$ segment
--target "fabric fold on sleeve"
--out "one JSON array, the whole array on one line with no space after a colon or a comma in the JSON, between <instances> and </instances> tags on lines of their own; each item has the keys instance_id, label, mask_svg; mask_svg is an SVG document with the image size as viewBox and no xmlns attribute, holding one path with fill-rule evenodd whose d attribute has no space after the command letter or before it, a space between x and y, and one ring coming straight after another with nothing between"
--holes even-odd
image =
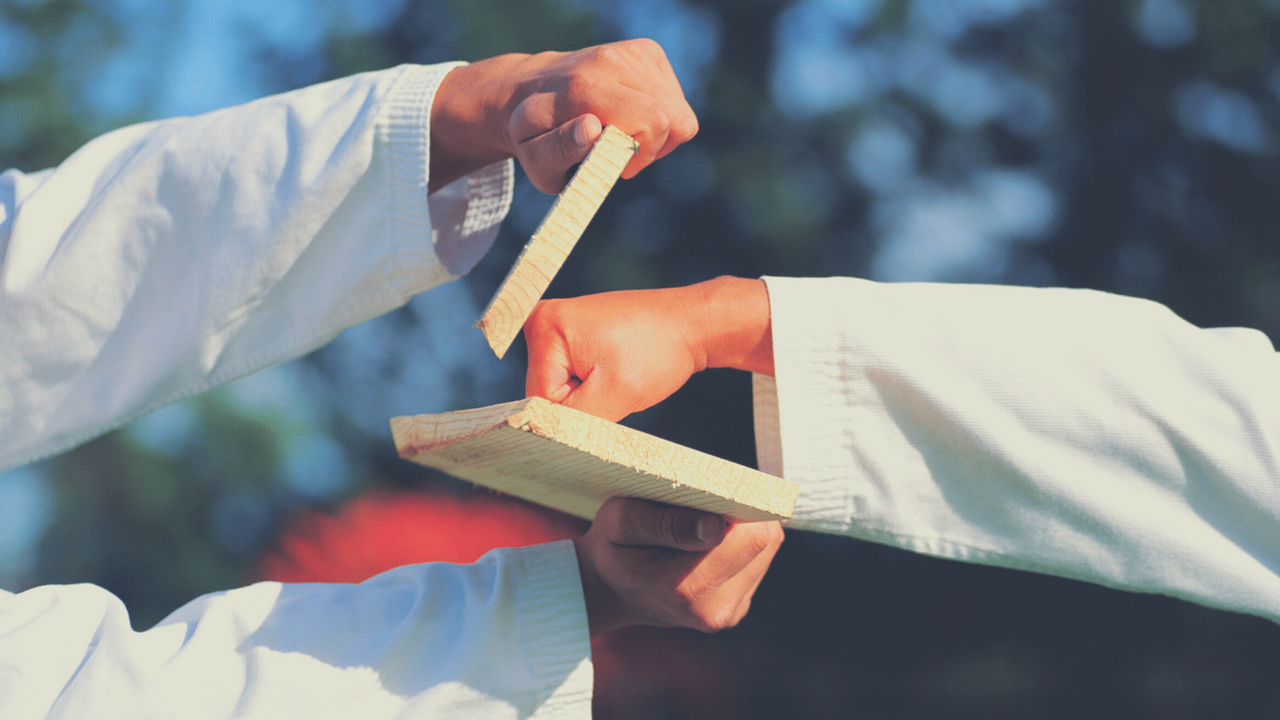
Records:
<instances>
[{"instance_id":1,"label":"fabric fold on sleeve","mask_svg":"<svg viewBox=\"0 0 1280 720\"><path fill-rule=\"evenodd\" d=\"M402 567L357 585L264 583L198 598L145 632L133 632L121 601L100 588L86 585L44 587L0 597L0 715L7 719L176 717L222 719L329 717L394 718L411 717L590 718L592 670L585 612L571 540L526 548L494 550L473 565L428 564Z\"/></svg>"},{"instance_id":2,"label":"fabric fold on sleeve","mask_svg":"<svg viewBox=\"0 0 1280 720\"><path fill-rule=\"evenodd\" d=\"M803 488L792 527L853 536L944 557L1054 574L1131 590L1161 593L1217 607L1280 619L1280 363L1267 337L1253 330L1199 330L1156 303L1091 291L935 284L884 284L861 280L766 278L772 310L776 380L756 379L757 416L777 416L776 431L762 424L761 464L772 463Z\"/></svg>"},{"instance_id":3,"label":"fabric fold on sleeve","mask_svg":"<svg viewBox=\"0 0 1280 720\"><path fill-rule=\"evenodd\" d=\"M318 348L341 330L403 305L410 297L467 271L490 245L511 200L511 164L499 163L460 180L437 202L427 196L430 105L442 79L458 62L432 66L409 65L337 80L202 115L130 126L93 140L56 169L28 175L12 171L0 175L6 236L0 266L0 470L56 454L153 410ZM436 253L447 248L449 266ZM433 212L446 222L437 228Z\"/></svg>"}]
</instances>

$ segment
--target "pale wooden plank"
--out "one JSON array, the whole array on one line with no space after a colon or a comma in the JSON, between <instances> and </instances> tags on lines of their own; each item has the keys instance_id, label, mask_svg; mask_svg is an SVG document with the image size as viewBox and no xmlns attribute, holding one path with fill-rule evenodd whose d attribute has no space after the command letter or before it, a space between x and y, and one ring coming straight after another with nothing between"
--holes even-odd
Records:
<instances>
[{"instance_id":1,"label":"pale wooden plank","mask_svg":"<svg viewBox=\"0 0 1280 720\"><path fill-rule=\"evenodd\" d=\"M709 511L743 522L790 518L799 491L796 484L536 397L499 405L448 413L394 418L390 424L400 456L475 483L591 520L601 504L611 496L637 497Z\"/></svg>"},{"instance_id":2,"label":"pale wooden plank","mask_svg":"<svg viewBox=\"0 0 1280 720\"><path fill-rule=\"evenodd\" d=\"M633 139L615 127L608 126L552 206L516 261L476 325L483 333L490 346L499 358L503 356L613 186L638 146Z\"/></svg>"}]
</instances>

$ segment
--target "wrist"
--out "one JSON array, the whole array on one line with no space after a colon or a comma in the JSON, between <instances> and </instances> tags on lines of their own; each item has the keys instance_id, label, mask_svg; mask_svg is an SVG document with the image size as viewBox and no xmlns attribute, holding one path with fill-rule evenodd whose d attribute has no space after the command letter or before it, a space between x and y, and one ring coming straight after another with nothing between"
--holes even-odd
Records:
<instances>
[{"instance_id":1,"label":"wrist","mask_svg":"<svg viewBox=\"0 0 1280 720\"><path fill-rule=\"evenodd\" d=\"M516 149L506 124L516 104L523 66L531 55L509 54L486 59L458 67L448 73L441 82L431 105L429 190L433 191L486 166L513 157Z\"/></svg>"},{"instance_id":2,"label":"wrist","mask_svg":"<svg viewBox=\"0 0 1280 720\"><path fill-rule=\"evenodd\" d=\"M772 339L769 298L767 288L762 280L723 276L696 285L700 298L696 315L698 328L696 332L706 367L727 367L773 375Z\"/></svg>"},{"instance_id":3,"label":"wrist","mask_svg":"<svg viewBox=\"0 0 1280 720\"><path fill-rule=\"evenodd\" d=\"M576 538L574 542L582 586L584 602L587 614L589 635L594 638L632 624L625 619L621 610L621 599L599 575L585 546L586 541L582 538Z\"/></svg>"}]
</instances>

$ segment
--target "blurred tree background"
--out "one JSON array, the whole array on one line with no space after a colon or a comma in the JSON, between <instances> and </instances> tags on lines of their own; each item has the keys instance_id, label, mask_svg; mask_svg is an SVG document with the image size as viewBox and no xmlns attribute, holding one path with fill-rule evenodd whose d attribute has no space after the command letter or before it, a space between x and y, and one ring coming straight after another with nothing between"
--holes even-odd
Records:
<instances>
[{"instance_id":1,"label":"blurred tree background","mask_svg":"<svg viewBox=\"0 0 1280 720\"><path fill-rule=\"evenodd\" d=\"M1249 325L1280 339L1280 163L1280 0L391 0L231 0L0 0L0 166L32 171L55 165L91 137L129 122L194 113L346 74L393 65L577 47L629 37L651 37L663 44L702 123L699 137L635 179L617 187L551 289L551 296L685 284L720 275L854 275L889 281L932 280L1088 287L1157 299L1200 326ZM13 591L44 583L95 582L121 596L142 629L196 595L245 583L290 517L305 511L335 512L369 490L434 488L461 497L468 489L395 459L386 418L501 402L522 396L522 356L495 360L470 325L551 202L522 180L498 243L469 279L422 295L403 309L348 331L313 355L154 414L60 457L0 475L0 585ZM1272 718L1280 704L1280 628L1265 621L1058 579L924 558L859 542L792 533L742 627L716 636L680 635L681 652L711 659L721 679L712 709L682 698L665 679L634 669L613 679L614 717L891 718ZM714 370L630 423L651 433L753 465L748 377Z\"/></svg>"}]
</instances>

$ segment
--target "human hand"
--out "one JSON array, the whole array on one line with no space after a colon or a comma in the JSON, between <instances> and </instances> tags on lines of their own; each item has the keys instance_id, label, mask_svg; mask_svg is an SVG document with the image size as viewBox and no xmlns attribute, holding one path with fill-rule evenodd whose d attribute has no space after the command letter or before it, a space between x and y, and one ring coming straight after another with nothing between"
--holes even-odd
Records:
<instances>
[{"instance_id":1,"label":"human hand","mask_svg":"<svg viewBox=\"0 0 1280 720\"><path fill-rule=\"evenodd\" d=\"M575 542L587 609L591 637L631 625L693 628L707 633L735 626L747 613L752 597L784 538L779 522L730 524L714 514L637 499L611 498L600 509L589 531Z\"/></svg>"},{"instance_id":2,"label":"human hand","mask_svg":"<svg viewBox=\"0 0 1280 720\"><path fill-rule=\"evenodd\" d=\"M516 157L535 186L544 193L557 193L566 185L569 169L584 159L606 125L614 125L637 141L640 147L621 175L628 179L696 134L699 124L660 45L649 39L635 39L568 52L547 52L534 55L511 54L495 57L455 69L443 80L432 105L430 190L435 190L481 167L509 157Z\"/></svg>"},{"instance_id":3,"label":"human hand","mask_svg":"<svg viewBox=\"0 0 1280 720\"><path fill-rule=\"evenodd\" d=\"M682 288L614 292L571 299L543 301L537 305L524 327L529 356L526 384L526 395L541 397L614 421L656 404L681 387L692 374L708 367L731 367L768 374L773 372L771 330L768 297L763 281L724 277Z\"/></svg>"}]
</instances>

